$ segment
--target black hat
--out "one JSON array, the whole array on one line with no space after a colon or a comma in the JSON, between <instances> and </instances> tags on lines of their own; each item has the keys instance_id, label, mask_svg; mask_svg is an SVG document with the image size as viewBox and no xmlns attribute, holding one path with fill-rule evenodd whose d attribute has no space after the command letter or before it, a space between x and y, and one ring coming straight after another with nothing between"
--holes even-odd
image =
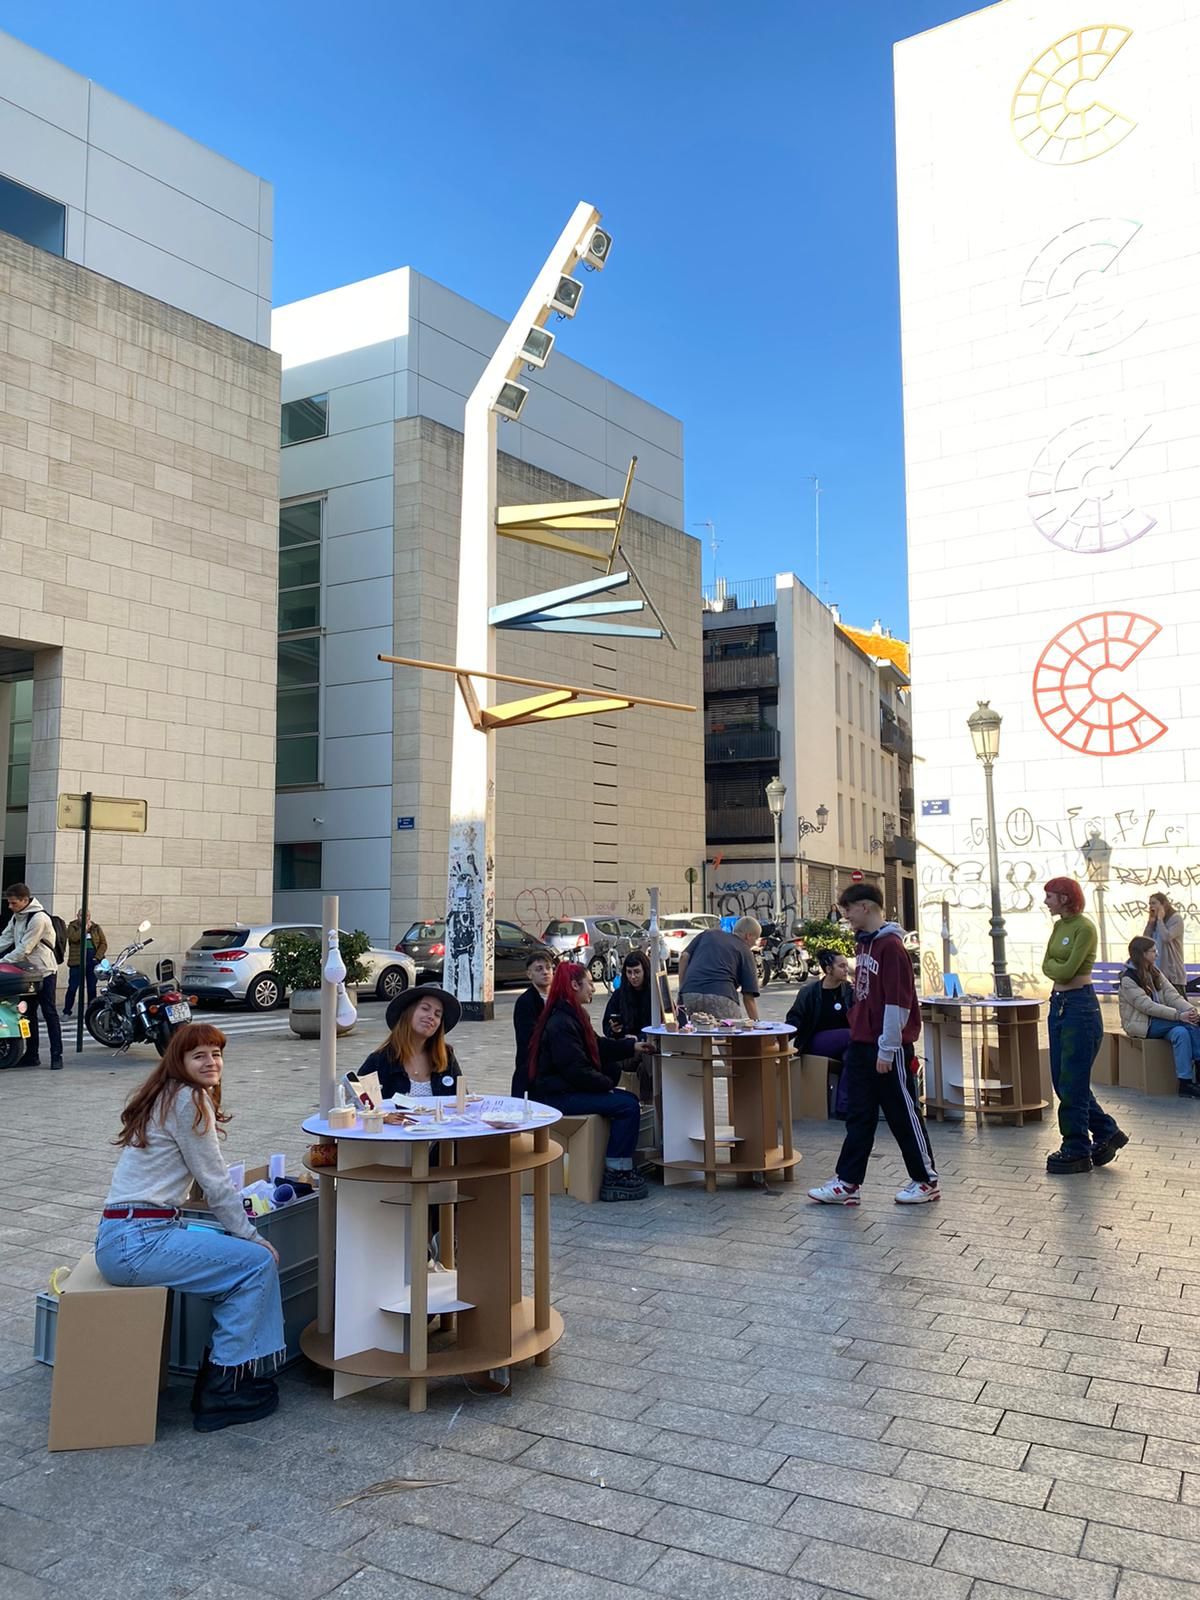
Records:
<instances>
[{"instance_id":1,"label":"black hat","mask_svg":"<svg viewBox=\"0 0 1200 1600\"><path fill-rule=\"evenodd\" d=\"M454 995L434 984L422 984L410 988L389 1003L386 1013L386 1024L389 1030L393 1029L403 1014L412 1006L425 997L437 998L443 1005L442 1027L445 1033L452 1031L461 1018L461 1004Z\"/></svg>"}]
</instances>

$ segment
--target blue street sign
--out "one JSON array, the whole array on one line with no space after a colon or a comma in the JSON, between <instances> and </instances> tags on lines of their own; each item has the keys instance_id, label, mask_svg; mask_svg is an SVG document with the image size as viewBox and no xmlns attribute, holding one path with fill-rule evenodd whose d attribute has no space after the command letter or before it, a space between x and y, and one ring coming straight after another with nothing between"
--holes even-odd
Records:
<instances>
[{"instance_id":1,"label":"blue street sign","mask_svg":"<svg viewBox=\"0 0 1200 1600\"><path fill-rule=\"evenodd\" d=\"M399 831L415 830L415 817L411 816L402 816L396 818L396 826Z\"/></svg>"},{"instance_id":2,"label":"blue street sign","mask_svg":"<svg viewBox=\"0 0 1200 1600\"><path fill-rule=\"evenodd\" d=\"M931 817L949 815L950 811L950 798L923 800L921 804L921 813L923 817Z\"/></svg>"}]
</instances>

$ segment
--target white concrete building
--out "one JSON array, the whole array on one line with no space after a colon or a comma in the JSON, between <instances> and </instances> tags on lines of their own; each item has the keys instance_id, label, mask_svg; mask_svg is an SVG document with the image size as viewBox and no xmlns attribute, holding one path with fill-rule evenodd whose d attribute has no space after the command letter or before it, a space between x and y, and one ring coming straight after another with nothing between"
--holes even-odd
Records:
<instances>
[{"instance_id":1,"label":"white concrete building","mask_svg":"<svg viewBox=\"0 0 1200 1600\"><path fill-rule=\"evenodd\" d=\"M1007 1L898 45L896 81L904 380L917 786L923 945L937 949L940 901L948 900L960 972L972 985L990 970L983 774L973 757L965 720L981 698L1004 715L997 779L999 844L1010 966L1020 988L1037 988L1048 927L1040 886L1052 874L1086 877L1088 838L1111 851L1103 940L1115 960L1144 925L1147 893L1162 890L1186 913L1190 960L1200 928L1200 631L1196 626L1200 505L1200 321L1196 293L1200 222L1196 84L1200 79L1200 0L1135 0L1108 26L1064 0Z\"/></svg>"},{"instance_id":2,"label":"white concrete building","mask_svg":"<svg viewBox=\"0 0 1200 1600\"><path fill-rule=\"evenodd\" d=\"M499 319L407 267L276 310L272 337L283 363L284 447L281 458L280 669L276 913L311 920L323 888L341 893L343 922L394 941L416 917L441 917L445 904L451 680L397 670L376 660L380 652L448 662L454 657L460 444L464 403L503 329ZM644 908L646 884L660 882L686 897L685 868L700 863L703 847L700 718L641 710L498 735L497 914L540 932L550 917L595 907ZM638 463L625 539L679 645L502 632L497 670L585 685L615 683L665 699L700 705L699 546L683 532L682 431L679 421L568 357L566 335L545 370L533 375L521 422L500 429L501 500L528 503L620 494L632 454ZM591 576L584 563L501 540L501 598L537 593Z\"/></svg>"}]
</instances>

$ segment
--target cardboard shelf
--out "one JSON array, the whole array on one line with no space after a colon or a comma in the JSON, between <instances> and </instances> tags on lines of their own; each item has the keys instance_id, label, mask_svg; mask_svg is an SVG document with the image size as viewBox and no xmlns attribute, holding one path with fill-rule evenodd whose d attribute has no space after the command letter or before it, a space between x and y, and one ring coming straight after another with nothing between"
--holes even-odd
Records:
<instances>
[{"instance_id":1,"label":"cardboard shelf","mask_svg":"<svg viewBox=\"0 0 1200 1600\"><path fill-rule=\"evenodd\" d=\"M372 1163L349 1169L305 1166L308 1171L346 1181L420 1185L427 1186L451 1182L462 1183L481 1178L501 1177L524 1172L552 1164L562 1156L562 1148L551 1139L547 1152L527 1151L514 1152L508 1163L466 1163L429 1168L427 1175L418 1178L413 1176L411 1167Z\"/></svg>"},{"instance_id":2,"label":"cardboard shelf","mask_svg":"<svg viewBox=\"0 0 1200 1600\"><path fill-rule=\"evenodd\" d=\"M307 1328L301 1338L301 1346L306 1356L318 1366L348 1375L382 1379L442 1378L512 1366L535 1357L552 1348L563 1335L562 1315L552 1308L549 1314L549 1328L538 1331L534 1325L534 1300L526 1296L512 1308L512 1341L509 1347L458 1344L444 1350L429 1351L423 1366L414 1372L407 1353L368 1349L340 1359L334 1359L332 1335L318 1332L315 1322Z\"/></svg>"},{"instance_id":3,"label":"cardboard shelf","mask_svg":"<svg viewBox=\"0 0 1200 1600\"><path fill-rule=\"evenodd\" d=\"M473 1309L475 1303L460 1299L458 1295L458 1275L455 1270L441 1272L427 1272L427 1302L426 1311L428 1315L445 1314ZM380 1309L392 1313L411 1315L411 1288L397 1300L381 1304Z\"/></svg>"}]
</instances>

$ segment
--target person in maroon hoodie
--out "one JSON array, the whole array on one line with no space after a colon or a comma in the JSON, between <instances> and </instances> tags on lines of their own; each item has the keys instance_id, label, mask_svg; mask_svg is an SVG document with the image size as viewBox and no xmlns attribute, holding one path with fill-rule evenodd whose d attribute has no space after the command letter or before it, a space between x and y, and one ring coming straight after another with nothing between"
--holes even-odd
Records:
<instances>
[{"instance_id":1,"label":"person in maroon hoodie","mask_svg":"<svg viewBox=\"0 0 1200 1600\"><path fill-rule=\"evenodd\" d=\"M846 1134L833 1179L808 1191L809 1197L824 1204L860 1205L860 1189L873 1147L880 1108L899 1146L911 1181L894 1195L898 1204L921 1204L941 1198L931 1145L917 1104L911 1065L920 1022L913 972L900 927L884 920L880 890L862 882L845 889L838 906L856 934L856 967L853 1003L850 1014L850 1042L844 1060L849 1086L849 1109Z\"/></svg>"}]
</instances>

